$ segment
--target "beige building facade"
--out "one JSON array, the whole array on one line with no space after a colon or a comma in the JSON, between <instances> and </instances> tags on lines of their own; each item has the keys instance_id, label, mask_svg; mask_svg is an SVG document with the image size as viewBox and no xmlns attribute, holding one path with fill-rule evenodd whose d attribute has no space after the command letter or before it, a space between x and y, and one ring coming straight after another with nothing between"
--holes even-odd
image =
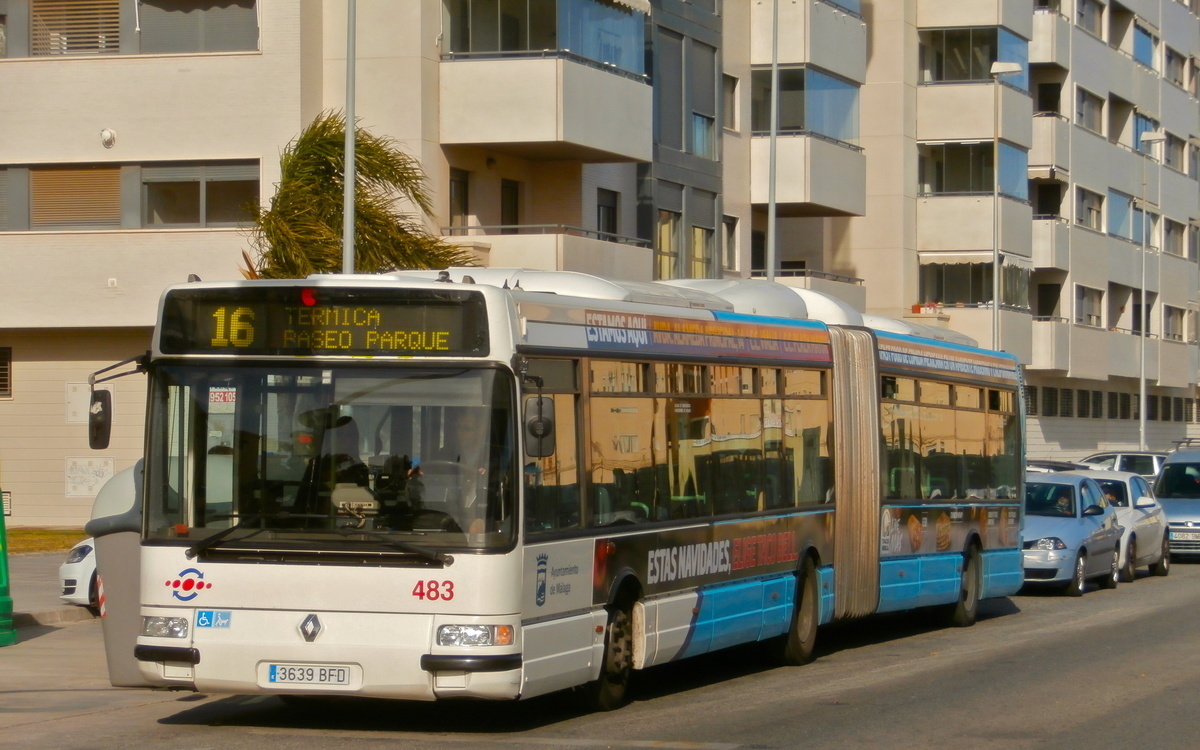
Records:
<instances>
[{"instance_id":1,"label":"beige building facade","mask_svg":"<svg viewBox=\"0 0 1200 750\"><path fill-rule=\"evenodd\" d=\"M360 126L396 140L424 166L436 207L428 228L472 249L480 264L570 270L631 279L764 275L834 296L856 309L954 330L990 346L997 321L1000 345L1027 364L1030 454L1073 454L1138 443L1139 352L1145 344L1149 446L1163 449L1198 426L1195 404L1200 105L1195 97L1200 30L1195 8L1177 0L815 0L356 0L355 110ZM236 0L219 4L175 0L0 0L0 249L8 263L0 282L0 483L8 526L80 526L103 478L134 464L140 454L145 381L139 376L111 382L118 415L111 449L89 451L83 414L89 373L147 350L160 291L195 274L205 280L240 279L249 201L268 206L279 178L279 153L318 113L346 106L347 0ZM999 247L1003 306L993 317L990 275ZM1138 335L1143 288L1150 335ZM991 74L994 62L1016 64L1017 72Z\"/></svg>"}]
</instances>

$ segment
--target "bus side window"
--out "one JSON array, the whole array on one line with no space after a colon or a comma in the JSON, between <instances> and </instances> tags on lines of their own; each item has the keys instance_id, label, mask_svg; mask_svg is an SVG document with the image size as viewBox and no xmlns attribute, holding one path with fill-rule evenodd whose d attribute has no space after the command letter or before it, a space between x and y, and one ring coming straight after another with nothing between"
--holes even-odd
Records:
<instances>
[{"instance_id":1,"label":"bus side window","mask_svg":"<svg viewBox=\"0 0 1200 750\"><path fill-rule=\"evenodd\" d=\"M571 394L547 394L546 398L553 398L555 407L555 452L549 456L538 458L526 456L522 471L525 494L525 528L529 535L579 527L581 512L579 485L579 467L577 457L575 396Z\"/></svg>"}]
</instances>

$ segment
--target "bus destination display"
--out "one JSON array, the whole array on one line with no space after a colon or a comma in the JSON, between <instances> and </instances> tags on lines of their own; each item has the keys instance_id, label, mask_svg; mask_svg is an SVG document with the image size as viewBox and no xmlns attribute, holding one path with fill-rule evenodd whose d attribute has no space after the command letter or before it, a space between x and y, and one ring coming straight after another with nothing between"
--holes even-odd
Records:
<instances>
[{"instance_id":1,"label":"bus destination display","mask_svg":"<svg viewBox=\"0 0 1200 750\"><path fill-rule=\"evenodd\" d=\"M169 293L164 304L160 348L164 354L219 353L250 355L454 356L481 356L487 353L487 327L483 296L476 292L410 290L396 291L319 287L265 287L215 290L175 290Z\"/></svg>"}]
</instances>

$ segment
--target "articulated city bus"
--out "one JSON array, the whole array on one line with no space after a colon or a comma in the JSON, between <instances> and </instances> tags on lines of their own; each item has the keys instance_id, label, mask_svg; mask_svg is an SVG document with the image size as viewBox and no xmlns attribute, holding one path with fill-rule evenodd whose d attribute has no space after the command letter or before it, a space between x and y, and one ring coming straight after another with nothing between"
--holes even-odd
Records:
<instances>
[{"instance_id":1,"label":"articulated city bus","mask_svg":"<svg viewBox=\"0 0 1200 750\"><path fill-rule=\"evenodd\" d=\"M820 624L882 612L938 606L952 625L972 625L980 599L1013 594L1021 584L1022 413L1018 364L1011 356L951 341L929 329L873 318L817 320L813 309L845 310L818 294L765 281L616 282L575 273L471 268L440 272L178 285L164 292L151 352L131 362L150 376L145 461L114 484L135 510L140 582L130 643L108 640L109 655L133 653L142 684L207 692L366 696L418 700L451 698L520 699L577 687L601 710L623 704L631 672L738 644L768 641L786 664L811 660ZM107 442L107 393L95 389L93 444ZM139 581L115 580L100 570L110 597Z\"/></svg>"}]
</instances>

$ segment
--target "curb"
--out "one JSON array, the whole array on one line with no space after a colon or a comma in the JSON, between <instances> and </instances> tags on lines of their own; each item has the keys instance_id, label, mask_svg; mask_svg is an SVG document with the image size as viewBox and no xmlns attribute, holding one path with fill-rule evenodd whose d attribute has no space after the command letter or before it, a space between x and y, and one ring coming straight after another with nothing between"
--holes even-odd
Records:
<instances>
[{"instance_id":1,"label":"curb","mask_svg":"<svg viewBox=\"0 0 1200 750\"><path fill-rule=\"evenodd\" d=\"M19 612L13 612L12 619L14 628L59 625L68 623L88 621L98 619L97 615L93 614L88 608L80 606L71 606L31 613Z\"/></svg>"}]
</instances>

